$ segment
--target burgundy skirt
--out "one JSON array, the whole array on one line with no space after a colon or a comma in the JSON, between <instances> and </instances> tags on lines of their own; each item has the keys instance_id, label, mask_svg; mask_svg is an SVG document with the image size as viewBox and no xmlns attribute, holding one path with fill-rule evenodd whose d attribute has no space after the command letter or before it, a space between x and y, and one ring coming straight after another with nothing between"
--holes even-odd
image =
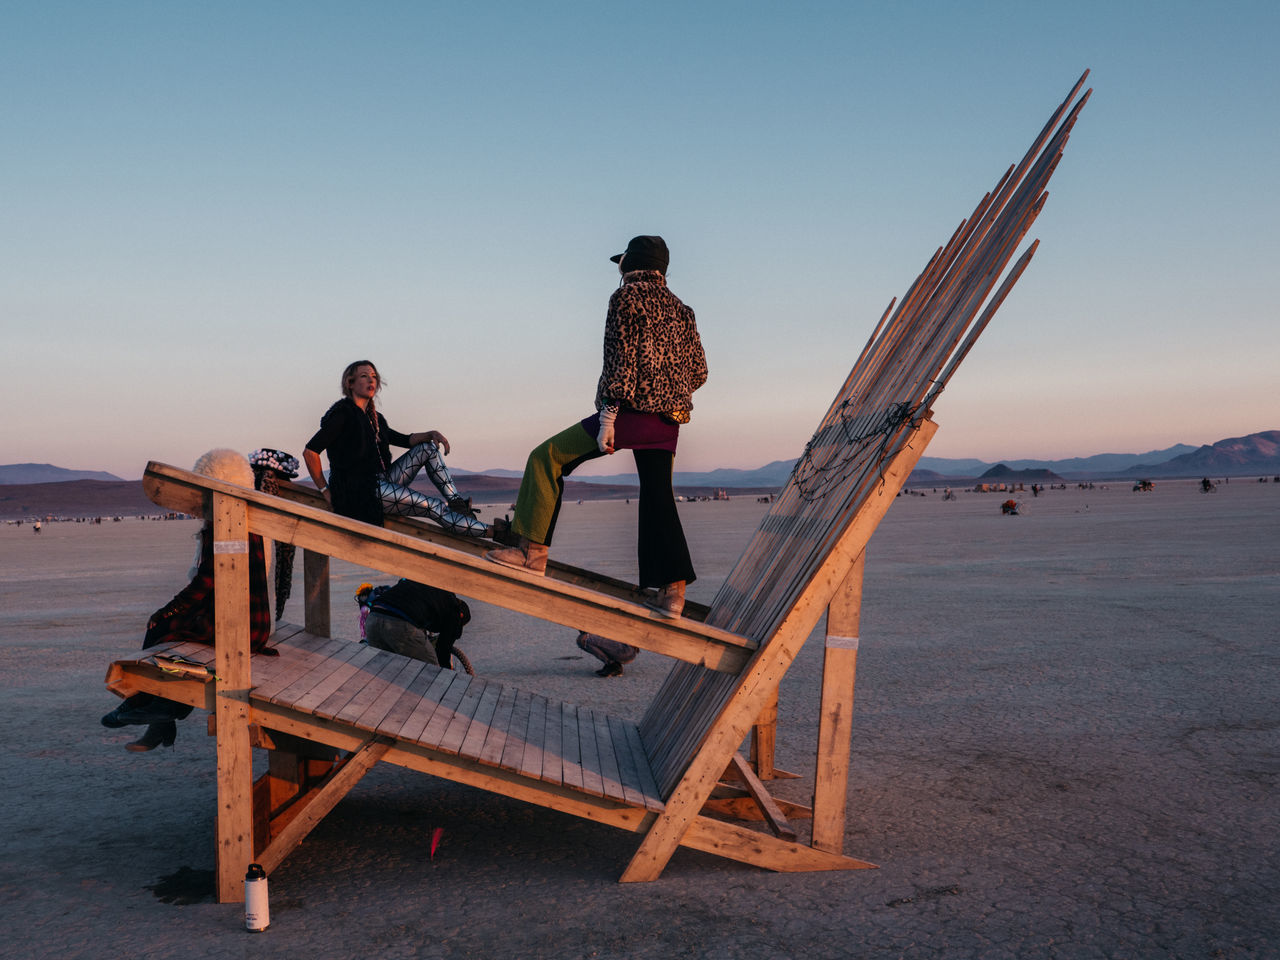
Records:
<instances>
[{"instance_id":1,"label":"burgundy skirt","mask_svg":"<svg viewBox=\"0 0 1280 960\"><path fill-rule=\"evenodd\" d=\"M679 425L666 419L659 414L625 410L620 410L615 422L615 449L646 450L662 450L675 455L679 432ZM599 433L599 413L580 421L582 427L593 439Z\"/></svg>"}]
</instances>

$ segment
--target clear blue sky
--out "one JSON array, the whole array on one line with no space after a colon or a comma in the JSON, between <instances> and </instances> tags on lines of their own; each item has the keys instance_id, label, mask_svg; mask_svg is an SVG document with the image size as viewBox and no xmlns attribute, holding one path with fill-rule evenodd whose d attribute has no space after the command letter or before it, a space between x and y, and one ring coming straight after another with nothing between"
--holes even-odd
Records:
<instances>
[{"instance_id":1,"label":"clear blue sky","mask_svg":"<svg viewBox=\"0 0 1280 960\"><path fill-rule=\"evenodd\" d=\"M1280 5L1273 3L764 3L58 2L0 7L0 194L0 317L8 375L0 463L35 461L138 477L148 458L187 465L209 446L278 446L300 455L349 360L373 358L387 379L381 406L395 428L445 432L458 468L520 467L530 446L592 410L605 304L618 279L609 258L635 233L662 233L672 249L670 286L696 310L712 373L683 436L676 468L750 467L798 455L881 312L1028 143L1085 67L1094 89L1032 235L1043 241L1032 266L936 407L941 429L928 454L993 460L1146 450L1280 428L1277 398L1280 124ZM599 461L597 473L631 470L627 456Z\"/></svg>"}]
</instances>

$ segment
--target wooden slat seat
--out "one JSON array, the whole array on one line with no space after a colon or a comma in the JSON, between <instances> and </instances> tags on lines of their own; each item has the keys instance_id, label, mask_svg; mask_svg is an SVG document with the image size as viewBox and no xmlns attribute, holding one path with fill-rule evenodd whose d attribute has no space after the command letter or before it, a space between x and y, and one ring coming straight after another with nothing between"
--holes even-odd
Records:
<instances>
[{"instance_id":1,"label":"wooden slat seat","mask_svg":"<svg viewBox=\"0 0 1280 960\"><path fill-rule=\"evenodd\" d=\"M267 705L306 718L334 721L368 736L419 747L504 770L529 779L579 789L591 794L655 812L663 807L634 722L550 700L508 685L449 670L358 643L315 636L286 624L270 640L277 656L253 656L253 675L265 678L249 691L249 705ZM197 663L212 665L213 647L187 643L154 647L134 660L118 660L116 690L145 689L163 696L174 682L153 664L154 657L179 656Z\"/></svg>"}]
</instances>

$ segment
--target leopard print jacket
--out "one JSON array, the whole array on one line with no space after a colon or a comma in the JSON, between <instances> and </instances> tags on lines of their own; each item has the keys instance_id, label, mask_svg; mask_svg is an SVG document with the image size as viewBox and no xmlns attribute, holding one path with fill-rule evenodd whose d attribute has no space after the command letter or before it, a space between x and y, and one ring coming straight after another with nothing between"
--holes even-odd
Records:
<instances>
[{"instance_id":1,"label":"leopard print jacket","mask_svg":"<svg viewBox=\"0 0 1280 960\"><path fill-rule=\"evenodd\" d=\"M614 404L637 411L666 414L678 422L687 422L693 406L692 393L706 382L708 374L705 356L696 325L694 311L668 290L664 275L658 270L636 270L623 275L622 286L611 295L605 326L603 366L596 397L596 409Z\"/></svg>"}]
</instances>

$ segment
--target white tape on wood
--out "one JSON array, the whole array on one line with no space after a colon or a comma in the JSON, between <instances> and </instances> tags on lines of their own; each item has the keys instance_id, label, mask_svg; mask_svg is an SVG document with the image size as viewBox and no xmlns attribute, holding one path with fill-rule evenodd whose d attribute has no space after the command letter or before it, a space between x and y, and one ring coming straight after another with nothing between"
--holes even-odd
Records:
<instances>
[{"instance_id":1,"label":"white tape on wood","mask_svg":"<svg viewBox=\"0 0 1280 960\"><path fill-rule=\"evenodd\" d=\"M859 637L844 637L832 635L828 635L825 640L825 647L831 649L846 649L855 651L858 649Z\"/></svg>"},{"instance_id":2,"label":"white tape on wood","mask_svg":"<svg viewBox=\"0 0 1280 960\"><path fill-rule=\"evenodd\" d=\"M238 540L229 541L223 540L214 540L213 551L216 554L244 554L248 552L248 546L247 542Z\"/></svg>"}]
</instances>

